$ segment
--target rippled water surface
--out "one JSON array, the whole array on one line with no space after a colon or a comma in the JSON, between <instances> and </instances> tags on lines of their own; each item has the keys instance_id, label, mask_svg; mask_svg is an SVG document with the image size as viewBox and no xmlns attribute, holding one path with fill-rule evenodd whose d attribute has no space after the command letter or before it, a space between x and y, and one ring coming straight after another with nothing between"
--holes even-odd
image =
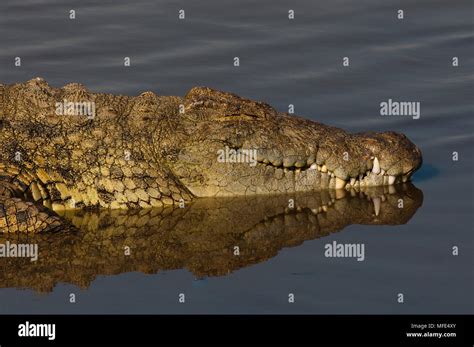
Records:
<instances>
[{"instance_id":1,"label":"rippled water surface","mask_svg":"<svg viewBox=\"0 0 474 347\"><path fill-rule=\"evenodd\" d=\"M316 211L334 198L317 194L301 199L300 211L288 213L279 198L200 202L183 211L153 211L126 214L72 215L66 217L84 228L80 235L39 239L40 258L33 266L20 259L0 259L0 313L370 313L472 313L474 308L473 247L473 104L473 10L471 1L222 1L111 1L1 1L0 5L0 83L16 83L40 76L56 87L73 81L82 83L94 91L136 95L147 90L166 95L184 95L192 86L205 85L267 102L283 112L293 103L296 114L353 131L402 131L423 150L424 165L414 178L415 189L375 192L384 198L379 216L374 217L373 197L343 197L330 205L323 219ZM379 104L389 99L421 102L421 118L379 116ZM324 257L324 246L332 241L365 244L365 261ZM404 216L395 215L390 206L397 194L411 193L413 203ZM129 258L117 256L126 243L139 250ZM235 245L242 246L242 254L238 259L229 254ZM132 57L132 67L123 68L124 56ZM187 304L178 304L178 293L186 293ZM13 67L13 58L22 57L22 68ZM68 303L69 293L77 293L77 304ZM76 9L77 20L68 20L69 9ZM186 10L186 21L176 19L181 8ZM342 68L342 57L350 57L350 67ZM405 304L396 303L397 293L404 293ZM289 9L295 9L296 20L286 18ZM402 8L406 19L397 20L396 11ZM288 304L288 293L295 293L296 303ZM241 67L233 67L233 57L240 57ZM452 57L459 57L459 67L452 67ZM459 256L452 256L452 246L459 246ZM459 152L459 161L452 162L452 152Z\"/></svg>"}]
</instances>

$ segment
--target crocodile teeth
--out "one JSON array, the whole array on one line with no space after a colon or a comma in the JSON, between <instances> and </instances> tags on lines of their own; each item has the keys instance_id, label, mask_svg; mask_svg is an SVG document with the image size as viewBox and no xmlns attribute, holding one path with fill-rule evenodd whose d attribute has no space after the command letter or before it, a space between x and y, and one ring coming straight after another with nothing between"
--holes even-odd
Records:
<instances>
[{"instance_id":1,"label":"crocodile teeth","mask_svg":"<svg viewBox=\"0 0 474 347\"><path fill-rule=\"evenodd\" d=\"M350 185L353 186L355 185L356 179L355 178L351 178L350 181Z\"/></svg>"},{"instance_id":2,"label":"crocodile teeth","mask_svg":"<svg viewBox=\"0 0 474 347\"><path fill-rule=\"evenodd\" d=\"M380 165L377 157L374 158L374 159L372 171L373 173L378 174L380 173Z\"/></svg>"},{"instance_id":3,"label":"crocodile teeth","mask_svg":"<svg viewBox=\"0 0 474 347\"><path fill-rule=\"evenodd\" d=\"M394 176L390 176L392 175L388 176L388 183L389 185L393 185L395 181L396 177Z\"/></svg>"},{"instance_id":4,"label":"crocodile teeth","mask_svg":"<svg viewBox=\"0 0 474 347\"><path fill-rule=\"evenodd\" d=\"M314 163L309 167L309 170L316 170L317 169L317 165L318 164Z\"/></svg>"},{"instance_id":5,"label":"crocodile teeth","mask_svg":"<svg viewBox=\"0 0 474 347\"><path fill-rule=\"evenodd\" d=\"M301 168L305 166L306 165L306 161L304 160L300 160L296 161L294 165L295 165L296 168Z\"/></svg>"},{"instance_id":6,"label":"crocodile teeth","mask_svg":"<svg viewBox=\"0 0 474 347\"><path fill-rule=\"evenodd\" d=\"M272 165L276 167L278 167L282 166L283 162L281 158L273 158L271 161Z\"/></svg>"},{"instance_id":7,"label":"crocodile teeth","mask_svg":"<svg viewBox=\"0 0 474 347\"><path fill-rule=\"evenodd\" d=\"M335 180L336 180L335 183L335 188L338 189L343 189L345 186L346 182L342 179L338 177L336 177Z\"/></svg>"},{"instance_id":8,"label":"crocodile teeth","mask_svg":"<svg viewBox=\"0 0 474 347\"><path fill-rule=\"evenodd\" d=\"M373 202L374 206L375 215L378 216L380 211L380 206L381 202L380 198L376 197L378 198L373 198Z\"/></svg>"},{"instance_id":9,"label":"crocodile teeth","mask_svg":"<svg viewBox=\"0 0 474 347\"><path fill-rule=\"evenodd\" d=\"M287 157L283 159L283 165L285 168L289 168L294 166L295 162L295 159Z\"/></svg>"},{"instance_id":10,"label":"crocodile teeth","mask_svg":"<svg viewBox=\"0 0 474 347\"><path fill-rule=\"evenodd\" d=\"M328 170L326 166L327 165L323 165L321 169L321 172L326 173Z\"/></svg>"},{"instance_id":11,"label":"crocodile teeth","mask_svg":"<svg viewBox=\"0 0 474 347\"><path fill-rule=\"evenodd\" d=\"M339 189L341 190L338 190L335 192L335 196L337 200L344 198L345 194L345 190Z\"/></svg>"}]
</instances>

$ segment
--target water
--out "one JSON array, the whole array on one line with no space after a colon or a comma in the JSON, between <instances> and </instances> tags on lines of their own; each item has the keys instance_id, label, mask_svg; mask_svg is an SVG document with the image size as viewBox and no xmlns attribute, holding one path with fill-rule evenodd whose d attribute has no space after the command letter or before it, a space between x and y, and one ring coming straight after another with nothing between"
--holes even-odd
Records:
<instances>
[{"instance_id":1,"label":"water","mask_svg":"<svg viewBox=\"0 0 474 347\"><path fill-rule=\"evenodd\" d=\"M404 225L350 225L337 232L318 238L304 234L293 243L267 244L269 252L258 261L240 264L220 276L196 276L189 264L181 262L167 268L162 266L168 253L153 261L146 258L134 264L116 263L100 254L101 248L91 250L106 264L87 263L88 276L74 282L74 259L60 265L29 272L23 263L16 272L11 262L0 259L0 267L6 279L0 285L0 313L439 313L472 313L474 308L473 245L473 129L472 106L473 58L472 3L468 1L333 1L329 2L299 1L229 1L138 1L131 5L125 1L25 1L6 1L0 2L0 82L13 83L41 76L54 86L61 86L72 81L82 83L94 91L136 95L146 90L167 95L183 95L193 86L204 85L265 101L284 112L293 103L297 114L352 131L391 130L403 132L422 149L424 165L414 178L414 185L423 191L423 204ZM379 104L389 99L421 102L421 118L379 116ZM333 241L365 244L365 261L324 257L324 245ZM209 244L203 250L189 248L185 259L197 266L205 257ZM53 273L59 281L51 287L38 288ZM17 56L22 57L22 68L14 68L12 59ZM286 18L289 8L295 9L296 19L291 21ZM69 9L77 9L77 20L68 20ZM183 7L187 19L179 22L177 11ZM132 66L124 69L122 59L131 56ZM186 293L186 304L178 304L178 293ZM406 18L401 21L396 18L396 11L402 8ZM342 57L350 57L350 67L342 68ZM397 293L404 293L405 304L396 303ZM68 302L70 292L77 295L77 304ZM295 293L295 304L288 304L288 293ZM241 67L233 67L234 56L240 57ZM452 67L453 56L459 57L460 67ZM452 246L459 246L459 256L452 256ZM453 151L459 152L459 162L452 161ZM178 237L169 245L178 244L183 240ZM255 211L250 219L259 217Z\"/></svg>"}]
</instances>

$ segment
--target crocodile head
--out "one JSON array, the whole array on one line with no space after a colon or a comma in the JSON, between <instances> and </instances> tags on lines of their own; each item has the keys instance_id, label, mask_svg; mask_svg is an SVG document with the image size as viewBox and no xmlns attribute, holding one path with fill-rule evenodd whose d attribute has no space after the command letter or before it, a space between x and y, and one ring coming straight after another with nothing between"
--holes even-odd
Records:
<instances>
[{"instance_id":1,"label":"crocodile head","mask_svg":"<svg viewBox=\"0 0 474 347\"><path fill-rule=\"evenodd\" d=\"M422 159L420 150L402 134L393 132L349 134L343 130L292 115L279 113L266 104L241 98L235 95L199 87L192 90L185 96L181 119L188 130L176 149L176 157L169 161L173 171L184 185L197 196L219 196L294 192L328 188L352 188L357 189L370 186L390 185L408 180L414 171L420 167Z\"/></svg>"},{"instance_id":2,"label":"crocodile head","mask_svg":"<svg viewBox=\"0 0 474 347\"><path fill-rule=\"evenodd\" d=\"M136 97L93 93L81 85L73 83L60 88L53 88L40 78L8 86L0 84L0 181L22 194L27 193L37 202L55 210L96 206L106 208L142 208L155 207L187 201L194 197L287 193L331 188L360 189L371 186L389 185L406 181L421 164L421 151L403 135L394 132L350 134L342 130L292 115L279 113L267 104L242 98L235 95L201 87L194 88L184 97L160 96L148 91ZM85 103L93 104L93 112L80 114L63 111L72 104L72 112Z\"/></svg>"}]
</instances>

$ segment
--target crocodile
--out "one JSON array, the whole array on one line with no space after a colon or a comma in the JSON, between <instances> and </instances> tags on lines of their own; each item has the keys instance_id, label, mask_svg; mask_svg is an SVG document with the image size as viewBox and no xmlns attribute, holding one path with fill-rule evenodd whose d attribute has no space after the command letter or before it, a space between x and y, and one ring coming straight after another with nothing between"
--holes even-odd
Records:
<instances>
[{"instance_id":1,"label":"crocodile","mask_svg":"<svg viewBox=\"0 0 474 347\"><path fill-rule=\"evenodd\" d=\"M185 269L198 279L227 275L240 269L263 262L274 257L284 248L297 247L305 241L328 237L353 225L373 226L383 232L390 230L381 226L406 224L423 204L423 193L410 183L396 185L372 187L360 192L341 190L338 195L332 190L284 194L239 196L195 199L183 209L169 205L162 209L94 210L67 210L57 212L78 230L58 233L22 234L0 234L0 288L23 288L43 292L52 292L58 283L73 284L86 290L98 276L102 277L132 272L154 274L171 270ZM26 245L36 245L36 259L31 252L17 252L16 257L7 257L6 250ZM288 204L291 198L295 205Z\"/></svg>"},{"instance_id":2,"label":"crocodile","mask_svg":"<svg viewBox=\"0 0 474 347\"><path fill-rule=\"evenodd\" d=\"M291 114L278 112L270 105L206 87L194 87L183 97L158 95L149 91L134 97L91 92L81 84L71 83L59 88L52 87L43 78L35 78L26 82L0 86L0 231L5 232L19 232L34 233L65 230L68 224L54 212L72 209L143 209L186 204L196 198L305 192L328 189L359 191L371 186L388 186L408 181L422 163L421 150L404 135L393 131L352 133Z\"/></svg>"}]
</instances>

